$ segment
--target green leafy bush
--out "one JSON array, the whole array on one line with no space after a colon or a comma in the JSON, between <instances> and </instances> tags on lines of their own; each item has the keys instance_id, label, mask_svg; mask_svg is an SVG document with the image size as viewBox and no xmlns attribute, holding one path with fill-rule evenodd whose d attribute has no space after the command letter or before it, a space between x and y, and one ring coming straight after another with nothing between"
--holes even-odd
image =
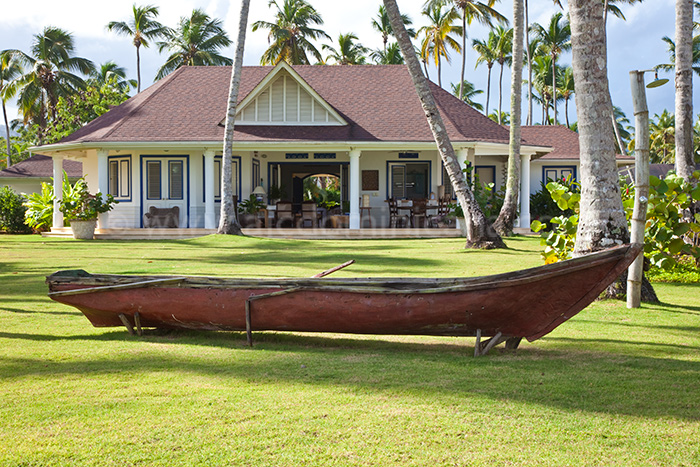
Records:
<instances>
[{"instance_id":1,"label":"green leafy bush","mask_svg":"<svg viewBox=\"0 0 700 467\"><path fill-rule=\"evenodd\" d=\"M564 216L568 217L574 214L572 209L562 210L554 200L547 187L547 183L555 181L548 178L546 182L540 182L541 186L539 190L530 196L530 211L533 219L537 220L546 225L544 229L549 231L554 227L549 221L555 217ZM568 187L572 193L580 193L580 185L571 178L567 179L565 178L556 182Z\"/></svg>"},{"instance_id":2,"label":"green leafy bush","mask_svg":"<svg viewBox=\"0 0 700 467\"><path fill-rule=\"evenodd\" d=\"M23 196L14 192L10 187L6 186L0 189L0 229L3 229L10 233L30 233L31 229L24 223L26 207L23 204L25 200Z\"/></svg>"},{"instance_id":3,"label":"green leafy bush","mask_svg":"<svg viewBox=\"0 0 700 467\"><path fill-rule=\"evenodd\" d=\"M97 219L98 214L110 211L117 202L111 194L104 196L99 192L94 195L90 194L85 180L81 177L69 190L68 196L62 199L59 208L64 214L66 219L71 220L88 220Z\"/></svg>"},{"instance_id":4,"label":"green leafy bush","mask_svg":"<svg viewBox=\"0 0 700 467\"><path fill-rule=\"evenodd\" d=\"M27 199L24 204L26 208L25 217L25 223L29 226L37 231L47 231L52 227L53 209L53 202L54 196L53 185L43 182L41 183L41 192L33 193L27 195ZM65 181L64 183L64 196L65 194Z\"/></svg>"},{"instance_id":5,"label":"green leafy bush","mask_svg":"<svg viewBox=\"0 0 700 467\"><path fill-rule=\"evenodd\" d=\"M559 182L551 181L545 186L558 209L563 213L572 212L568 216L564 214L551 218L548 223L535 220L531 224L531 229L535 232L541 232L541 244L546 246L541 256L547 264L571 258L575 244L579 218L578 214L579 208L580 195L577 183L563 181ZM552 228L547 229L548 225Z\"/></svg>"}]
</instances>

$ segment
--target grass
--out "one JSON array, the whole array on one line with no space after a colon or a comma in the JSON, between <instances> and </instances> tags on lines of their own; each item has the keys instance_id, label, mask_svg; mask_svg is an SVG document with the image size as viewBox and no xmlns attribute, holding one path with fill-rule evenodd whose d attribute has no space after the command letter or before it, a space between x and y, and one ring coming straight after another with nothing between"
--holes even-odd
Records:
<instances>
[{"instance_id":1,"label":"grass","mask_svg":"<svg viewBox=\"0 0 700 467\"><path fill-rule=\"evenodd\" d=\"M464 251L460 239L323 242L255 239L212 236L188 241L81 241L0 235L0 466L109 466L272 465L279 466L414 465L699 466L700 460L700 284L654 284L662 303L628 311L623 302L597 302L541 340L523 344L516 353L497 350L485 358L473 359L473 338L369 336L287 333L256 333L256 347L246 348L244 333L152 332L141 338L128 335L122 328L93 329L79 312L47 299L43 277L58 269L79 268L103 273L206 274L249 276L308 276L352 258L358 263L335 274L349 276L453 276L497 273L540 264L538 239L514 238L506 251Z\"/></svg>"}]
</instances>

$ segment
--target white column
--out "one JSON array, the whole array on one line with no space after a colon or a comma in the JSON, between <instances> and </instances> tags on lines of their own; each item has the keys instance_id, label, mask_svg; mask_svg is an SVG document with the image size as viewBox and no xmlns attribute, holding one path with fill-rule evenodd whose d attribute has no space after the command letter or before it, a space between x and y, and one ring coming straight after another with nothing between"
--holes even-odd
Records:
<instances>
[{"instance_id":1,"label":"white column","mask_svg":"<svg viewBox=\"0 0 700 467\"><path fill-rule=\"evenodd\" d=\"M216 229L217 227L216 219L215 200L214 164L215 154L214 150L207 149L204 153L204 178L206 190L205 197L205 223L204 227L207 229Z\"/></svg>"},{"instance_id":2,"label":"white column","mask_svg":"<svg viewBox=\"0 0 700 467\"><path fill-rule=\"evenodd\" d=\"M57 155L52 156L53 166L53 181L54 193L53 216L52 228L60 228L64 227L64 219L63 214L59 209L60 204L63 196L63 156Z\"/></svg>"},{"instance_id":3,"label":"white column","mask_svg":"<svg viewBox=\"0 0 700 467\"><path fill-rule=\"evenodd\" d=\"M102 194L104 200L109 192L109 181L108 158L108 151L103 149L97 149L97 164L98 184L97 191L102 193ZM102 213L98 215L98 225L99 229L104 229L108 228L109 213Z\"/></svg>"},{"instance_id":4,"label":"white column","mask_svg":"<svg viewBox=\"0 0 700 467\"><path fill-rule=\"evenodd\" d=\"M520 194L519 198L520 206L519 225L520 227L529 229L531 220L530 219L530 155L521 155L521 167L520 190Z\"/></svg>"},{"instance_id":5,"label":"white column","mask_svg":"<svg viewBox=\"0 0 700 467\"><path fill-rule=\"evenodd\" d=\"M349 173L349 194L350 210L349 225L350 229L360 229L360 161L361 151L358 149L352 148L349 153L350 160Z\"/></svg>"}]
</instances>

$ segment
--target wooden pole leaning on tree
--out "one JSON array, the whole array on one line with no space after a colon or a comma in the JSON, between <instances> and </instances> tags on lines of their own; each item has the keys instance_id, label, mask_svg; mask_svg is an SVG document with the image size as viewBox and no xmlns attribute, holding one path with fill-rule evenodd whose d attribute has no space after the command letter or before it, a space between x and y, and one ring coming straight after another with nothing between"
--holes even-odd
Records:
<instances>
[{"instance_id":1,"label":"wooden pole leaning on tree","mask_svg":"<svg viewBox=\"0 0 700 467\"><path fill-rule=\"evenodd\" d=\"M644 83L644 71L630 71L630 76L635 123L635 199L633 213L631 221L631 243L643 244L649 191L649 115L646 98L646 93ZM639 308L641 303L641 290L644 256L642 251L629 268L627 283L627 308Z\"/></svg>"}]
</instances>

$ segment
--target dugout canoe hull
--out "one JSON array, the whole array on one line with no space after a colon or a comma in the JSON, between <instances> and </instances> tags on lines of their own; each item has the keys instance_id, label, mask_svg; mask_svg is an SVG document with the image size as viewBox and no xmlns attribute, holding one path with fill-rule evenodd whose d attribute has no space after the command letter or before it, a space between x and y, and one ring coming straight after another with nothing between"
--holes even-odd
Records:
<instances>
[{"instance_id":1,"label":"dugout canoe hull","mask_svg":"<svg viewBox=\"0 0 700 467\"><path fill-rule=\"evenodd\" d=\"M50 299L78 308L95 327L124 326L124 318L143 327L246 331L246 302L250 319L248 329L257 330L375 334L466 336L493 336L520 337L533 341L545 335L586 307L628 267L641 250L640 245L624 245L567 261L498 275L469 278L353 278L259 279L202 277L102 275L76 271L60 271L47 277Z\"/></svg>"}]
</instances>

